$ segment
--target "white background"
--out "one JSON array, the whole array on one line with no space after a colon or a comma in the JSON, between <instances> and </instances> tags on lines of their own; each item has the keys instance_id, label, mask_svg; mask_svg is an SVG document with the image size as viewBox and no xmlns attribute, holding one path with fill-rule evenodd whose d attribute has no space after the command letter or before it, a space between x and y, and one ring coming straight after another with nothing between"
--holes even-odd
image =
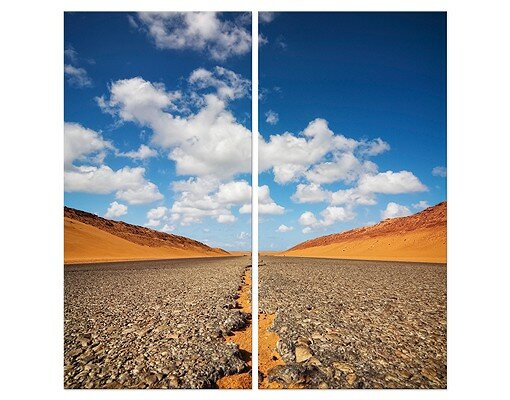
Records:
<instances>
[{"instance_id":1,"label":"white background","mask_svg":"<svg viewBox=\"0 0 510 400\"><path fill-rule=\"evenodd\" d=\"M2 352L0 363L2 397L100 398L181 397L207 396L211 398L307 398L311 395L326 398L455 398L504 397L508 378L509 263L506 251L510 246L508 206L510 84L509 79L509 11L502 1L334 1L190 1L124 1L75 0L52 2L3 2L1 24L1 116L0 197L2 218L0 224L2 256L0 264L1 300L0 329ZM225 11L448 11L448 362L448 390L395 390L289 391L101 391L63 391L63 231L62 226L63 188L63 11L138 10L158 11L220 10Z\"/></svg>"}]
</instances>

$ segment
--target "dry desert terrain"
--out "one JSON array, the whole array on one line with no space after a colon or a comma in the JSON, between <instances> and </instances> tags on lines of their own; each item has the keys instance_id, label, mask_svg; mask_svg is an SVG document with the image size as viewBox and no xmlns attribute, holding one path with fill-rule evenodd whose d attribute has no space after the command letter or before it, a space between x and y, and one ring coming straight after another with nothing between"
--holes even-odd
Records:
<instances>
[{"instance_id":1,"label":"dry desert terrain","mask_svg":"<svg viewBox=\"0 0 510 400\"><path fill-rule=\"evenodd\" d=\"M447 203L443 202L413 215L405 217L387 219L375 225L359 228L344 232L316 238L299 244L286 251L275 254L276 255L300 257L374 260L446 263L447 247Z\"/></svg>"},{"instance_id":2,"label":"dry desert terrain","mask_svg":"<svg viewBox=\"0 0 510 400\"><path fill-rule=\"evenodd\" d=\"M238 345L236 336L250 324L249 290L246 286L250 263L250 257L220 257L199 259L140 261L65 266L64 325L64 384L66 388L188 388L249 387L251 383L250 366L251 340Z\"/></svg>"},{"instance_id":3,"label":"dry desert terrain","mask_svg":"<svg viewBox=\"0 0 510 400\"><path fill-rule=\"evenodd\" d=\"M262 256L259 268L259 319L265 325L259 336L259 368L262 374L262 388L446 388L447 377L446 358L446 264L436 264L345 260Z\"/></svg>"}]
</instances>

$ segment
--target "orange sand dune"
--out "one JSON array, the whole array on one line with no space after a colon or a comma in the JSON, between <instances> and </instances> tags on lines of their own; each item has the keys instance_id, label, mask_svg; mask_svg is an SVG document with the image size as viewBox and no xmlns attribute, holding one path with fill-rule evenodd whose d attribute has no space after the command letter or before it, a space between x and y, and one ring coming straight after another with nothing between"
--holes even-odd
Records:
<instances>
[{"instance_id":1,"label":"orange sand dune","mask_svg":"<svg viewBox=\"0 0 510 400\"><path fill-rule=\"evenodd\" d=\"M247 250L246 251L240 250L233 250L229 251L229 253L234 256L250 256L251 254L251 252Z\"/></svg>"},{"instance_id":2,"label":"orange sand dune","mask_svg":"<svg viewBox=\"0 0 510 400\"><path fill-rule=\"evenodd\" d=\"M79 263L111 261L183 258L227 256L231 254L222 249L214 249L202 243L183 237L164 233L120 222L107 220L97 216L77 210L66 208L64 216L64 263Z\"/></svg>"},{"instance_id":3,"label":"orange sand dune","mask_svg":"<svg viewBox=\"0 0 510 400\"><path fill-rule=\"evenodd\" d=\"M261 250L263 251L259 251L259 255L262 256L267 256L280 255L281 252L282 254L282 251L271 251Z\"/></svg>"},{"instance_id":4,"label":"orange sand dune","mask_svg":"<svg viewBox=\"0 0 510 400\"><path fill-rule=\"evenodd\" d=\"M406 217L387 219L373 226L360 228L345 232L321 237L302 243L278 255L285 256L354 259L398 261L433 262L446 263L447 243L447 237L446 216L447 204L444 202L426 209L416 214Z\"/></svg>"}]
</instances>

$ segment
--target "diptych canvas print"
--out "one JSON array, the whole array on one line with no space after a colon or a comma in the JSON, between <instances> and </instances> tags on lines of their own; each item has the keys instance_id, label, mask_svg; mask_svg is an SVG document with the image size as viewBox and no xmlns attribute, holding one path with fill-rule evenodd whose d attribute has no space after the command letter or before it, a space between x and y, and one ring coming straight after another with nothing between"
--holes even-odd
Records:
<instances>
[{"instance_id":1,"label":"diptych canvas print","mask_svg":"<svg viewBox=\"0 0 510 400\"><path fill-rule=\"evenodd\" d=\"M446 329L446 223L446 13L438 12L265 12L246 12L68 12L64 14L64 320L63 381L65 389L330 389L401 388L424 389L447 388ZM258 247L252 247L252 223L258 227ZM260 170L252 172L252 161L256 158ZM257 101L258 115L252 115L252 103ZM258 187L252 188L252 175L258 176ZM258 220L252 219L252 207L258 209ZM258 53L258 65L252 62L253 51ZM252 281L252 271L258 271L258 281ZM256 70L258 86L251 84ZM257 21L256 36L251 21Z\"/></svg>"}]
</instances>

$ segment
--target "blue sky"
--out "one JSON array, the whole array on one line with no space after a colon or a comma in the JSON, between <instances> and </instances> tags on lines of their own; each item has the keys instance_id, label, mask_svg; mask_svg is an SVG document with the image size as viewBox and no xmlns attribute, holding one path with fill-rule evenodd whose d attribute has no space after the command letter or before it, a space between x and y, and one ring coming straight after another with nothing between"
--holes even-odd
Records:
<instances>
[{"instance_id":1,"label":"blue sky","mask_svg":"<svg viewBox=\"0 0 510 400\"><path fill-rule=\"evenodd\" d=\"M66 13L64 18L65 108L65 163L64 172L66 205L111 218L187 236L227 249L250 249L250 213L251 91L251 15L242 13L175 13L169 14L147 13Z\"/></svg>"},{"instance_id":2,"label":"blue sky","mask_svg":"<svg viewBox=\"0 0 510 400\"><path fill-rule=\"evenodd\" d=\"M187 236L227 249L248 249L250 241L251 65L251 34L249 13L66 13L65 18L64 58L65 68L65 204L104 216ZM260 125L260 249L284 249L309 238L377 222L384 218L407 215L446 199L446 50L445 13L262 13L259 29Z\"/></svg>"},{"instance_id":3,"label":"blue sky","mask_svg":"<svg viewBox=\"0 0 510 400\"><path fill-rule=\"evenodd\" d=\"M260 185L266 185L272 201L260 200L273 205L261 214L259 243L262 250L284 249L310 238L377 222L384 218L411 214L446 199L446 15L442 13L269 13L263 15L259 27L260 38L259 69L261 92L259 104L259 129L263 139L259 147L261 170Z\"/></svg>"}]
</instances>

